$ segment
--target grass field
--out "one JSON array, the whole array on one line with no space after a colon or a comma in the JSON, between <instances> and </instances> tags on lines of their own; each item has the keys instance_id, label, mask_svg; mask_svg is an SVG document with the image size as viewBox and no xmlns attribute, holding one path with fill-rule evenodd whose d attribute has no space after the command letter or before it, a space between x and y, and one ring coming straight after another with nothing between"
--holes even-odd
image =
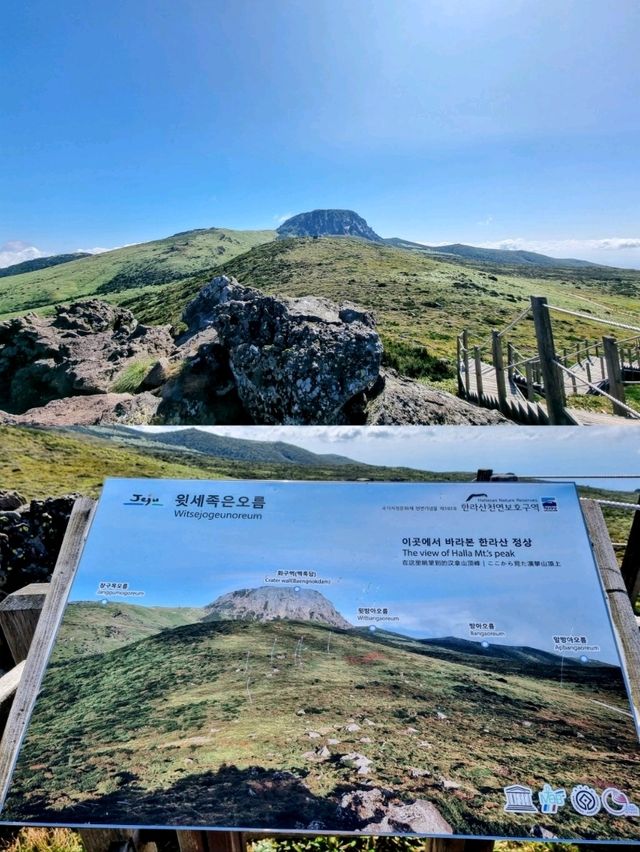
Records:
<instances>
[{"instance_id":1,"label":"grass field","mask_svg":"<svg viewBox=\"0 0 640 852\"><path fill-rule=\"evenodd\" d=\"M180 329L183 308L213 275L223 272L270 294L323 296L338 302L349 300L374 312L386 350L386 362L404 373L438 380L453 375L457 333L468 328L472 344L486 342L492 328L503 328L528 305L531 294L545 295L557 306L639 326L640 272L605 268L557 269L494 266L470 261L442 259L413 250L347 238L303 238L275 240L275 232L212 230L190 232L139 246L133 246L0 281L0 319L34 309L49 311L53 304L94 295L130 308L143 323L170 323ZM558 316L553 320L557 349L574 348L579 341L595 339L611 330L587 320ZM527 355L534 351L533 325L530 319L519 324L509 339Z\"/></svg>"},{"instance_id":2,"label":"grass field","mask_svg":"<svg viewBox=\"0 0 640 852\"><path fill-rule=\"evenodd\" d=\"M364 479L391 481L468 481L471 475L463 473L436 473L408 468L398 468L360 464L332 464L311 466L283 463L237 461L159 446L142 438L140 448L133 447L129 441L86 435L79 436L62 431L32 427L0 427L0 481L4 487L12 487L29 499L79 492L85 496L98 497L105 477L153 477L197 479L272 479L347 480Z\"/></svg>"},{"instance_id":3,"label":"grass field","mask_svg":"<svg viewBox=\"0 0 640 852\"><path fill-rule=\"evenodd\" d=\"M445 261L405 249L342 238L280 240L260 246L221 265L221 271L236 277L240 282L273 293L292 296L312 295L324 296L336 301L349 300L374 311L385 343L417 350L425 347L432 356L454 359L456 335L466 327L475 343L487 338L493 328L503 328L528 305L531 294L546 295L554 305L625 322L639 322L640 273L630 270L534 270ZM177 282L160 292L124 299L124 303L148 322L179 321L182 308L199 290L203 280ZM559 348L602 335L602 328L588 321L561 317L554 323ZM527 350L535 343L531 320L519 325L511 340Z\"/></svg>"},{"instance_id":4,"label":"grass field","mask_svg":"<svg viewBox=\"0 0 640 852\"><path fill-rule=\"evenodd\" d=\"M343 792L374 786L393 790L401 800L428 799L460 833L522 835L535 823L552 829L562 823L563 835L614 839L639 829L607 814L585 819L567 806L560 817L504 814L502 787L519 782L539 789L547 780L566 788L586 781L600 787L613 780L635 800L640 799L637 745L630 720L619 715L626 702L614 672L591 684L559 679L557 671L503 670L498 659L487 669L420 643L298 622L220 622L183 625L93 656L62 660L54 655L26 741L4 817L26 821L45 814L48 822L130 822L173 824L202 824L296 828L319 819L327 828L348 829L336 816L336 805ZM349 755L355 753L371 761L368 775L359 774ZM61 641L74 629L63 622ZM303 636L303 652L294 653Z\"/></svg>"},{"instance_id":5,"label":"grass field","mask_svg":"<svg viewBox=\"0 0 640 852\"><path fill-rule=\"evenodd\" d=\"M129 246L44 269L0 279L0 319L34 310L50 311L55 304L96 296L118 300L117 294L134 293L149 286L154 287L189 276L198 275L261 243L275 239L275 231L238 231L214 228L186 232L152 242Z\"/></svg>"},{"instance_id":6,"label":"grass field","mask_svg":"<svg viewBox=\"0 0 640 852\"><path fill-rule=\"evenodd\" d=\"M141 436L138 442L111 437L107 428L103 439L95 433L87 434L33 427L0 427L0 484L15 489L28 499L77 493L96 498L106 477L146 477L198 479L285 479L415 481L471 481L475 472L437 472L359 464L329 464L312 466L288 463L251 462L227 459L157 445ZM627 542L633 514L620 508L602 507L612 541ZM581 496L636 502L637 494L580 487Z\"/></svg>"}]
</instances>

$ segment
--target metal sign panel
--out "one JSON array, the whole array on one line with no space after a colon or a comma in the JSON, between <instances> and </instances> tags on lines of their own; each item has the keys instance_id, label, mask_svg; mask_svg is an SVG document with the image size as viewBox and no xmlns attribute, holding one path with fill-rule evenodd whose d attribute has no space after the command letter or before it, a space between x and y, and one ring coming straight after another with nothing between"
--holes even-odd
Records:
<instances>
[{"instance_id":1,"label":"metal sign panel","mask_svg":"<svg viewBox=\"0 0 640 852\"><path fill-rule=\"evenodd\" d=\"M273 831L338 832L605 840L640 839L640 750L617 643L573 484L501 483L437 484L142 480L107 480L83 553L1 817L5 822L105 826L147 825Z\"/></svg>"}]
</instances>

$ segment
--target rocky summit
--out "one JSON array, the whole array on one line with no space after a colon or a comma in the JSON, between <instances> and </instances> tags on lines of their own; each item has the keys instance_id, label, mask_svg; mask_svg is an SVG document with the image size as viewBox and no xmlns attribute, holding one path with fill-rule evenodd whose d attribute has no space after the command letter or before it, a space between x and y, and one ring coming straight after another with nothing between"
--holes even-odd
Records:
<instances>
[{"instance_id":1,"label":"rocky summit","mask_svg":"<svg viewBox=\"0 0 640 852\"><path fill-rule=\"evenodd\" d=\"M275 587L261 587L254 589L245 589L237 590L221 596L205 608L206 614L203 621L236 620L246 620L267 622L281 619L319 623L347 630L352 626L340 614L329 600L319 592L311 589L302 589Z\"/></svg>"},{"instance_id":2,"label":"rocky summit","mask_svg":"<svg viewBox=\"0 0 640 852\"><path fill-rule=\"evenodd\" d=\"M371 229L366 220L353 211L338 209L320 209L295 215L282 223L277 230L279 237L305 237L338 236L354 237L375 242L382 242L382 238Z\"/></svg>"}]
</instances>

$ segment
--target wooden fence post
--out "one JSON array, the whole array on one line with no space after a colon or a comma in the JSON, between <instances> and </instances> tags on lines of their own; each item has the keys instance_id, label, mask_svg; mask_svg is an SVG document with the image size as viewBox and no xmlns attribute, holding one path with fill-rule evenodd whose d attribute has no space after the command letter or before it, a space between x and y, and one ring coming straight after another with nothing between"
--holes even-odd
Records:
<instances>
[{"instance_id":1,"label":"wooden fence post","mask_svg":"<svg viewBox=\"0 0 640 852\"><path fill-rule=\"evenodd\" d=\"M457 377L458 397L464 398L463 388L463 384L461 372L462 368L461 364L462 354L462 336L460 333L457 337Z\"/></svg>"},{"instance_id":2,"label":"wooden fence post","mask_svg":"<svg viewBox=\"0 0 640 852\"><path fill-rule=\"evenodd\" d=\"M569 421L565 413L565 403L564 382L560 374L560 370L556 362L556 356L550 317L546 297L538 296L531 296L531 303L538 350L544 385L544 390L550 425L566 425Z\"/></svg>"},{"instance_id":3,"label":"wooden fence post","mask_svg":"<svg viewBox=\"0 0 640 852\"><path fill-rule=\"evenodd\" d=\"M464 382L467 399L469 396L470 386L469 363L468 331L465 329L462 334L463 357L464 369Z\"/></svg>"},{"instance_id":4,"label":"wooden fence post","mask_svg":"<svg viewBox=\"0 0 640 852\"><path fill-rule=\"evenodd\" d=\"M480 350L480 346L475 346L474 349L475 373L476 379L476 385L478 397L478 402L482 402L483 390L482 366Z\"/></svg>"},{"instance_id":5,"label":"wooden fence post","mask_svg":"<svg viewBox=\"0 0 640 852\"><path fill-rule=\"evenodd\" d=\"M502 343L500 333L496 330L492 330L492 357L495 370L499 405L501 412L507 414L507 398L506 385L504 371Z\"/></svg>"},{"instance_id":6,"label":"wooden fence post","mask_svg":"<svg viewBox=\"0 0 640 852\"><path fill-rule=\"evenodd\" d=\"M633 605L640 595L640 509L633 513L634 515L627 544L621 566L621 573L631 601ZM640 506L640 495L637 502Z\"/></svg>"},{"instance_id":7,"label":"wooden fence post","mask_svg":"<svg viewBox=\"0 0 640 852\"><path fill-rule=\"evenodd\" d=\"M46 594L49 588L49 583L33 583L8 595L0 604L0 626L4 635L15 663L20 663L26 659L40 615Z\"/></svg>"},{"instance_id":8,"label":"wooden fence post","mask_svg":"<svg viewBox=\"0 0 640 852\"><path fill-rule=\"evenodd\" d=\"M625 403L625 394L617 342L614 337L606 336L602 338L607 374L609 385L609 394L619 401ZM626 410L613 403L613 413L622 416L627 416Z\"/></svg>"},{"instance_id":9,"label":"wooden fence post","mask_svg":"<svg viewBox=\"0 0 640 852\"><path fill-rule=\"evenodd\" d=\"M525 364L525 370L527 390L527 399L532 402L536 401L535 400L535 394L533 372L533 368L531 362L528 360Z\"/></svg>"},{"instance_id":10,"label":"wooden fence post","mask_svg":"<svg viewBox=\"0 0 640 852\"><path fill-rule=\"evenodd\" d=\"M15 756L37 698L46 662L60 617L65 605L70 584L75 574L95 505L94 501L87 498L80 498L75 501L42 610L33 638L32 646L25 664L24 673L19 683L0 746L0 806L4 803Z\"/></svg>"},{"instance_id":11,"label":"wooden fence post","mask_svg":"<svg viewBox=\"0 0 640 852\"><path fill-rule=\"evenodd\" d=\"M613 619L620 637L626 665L632 701L634 706L636 720L640 719L640 634L624 580L617 562L600 505L593 499L583 499L581 502L594 553L611 610Z\"/></svg>"},{"instance_id":12,"label":"wooden fence post","mask_svg":"<svg viewBox=\"0 0 640 852\"><path fill-rule=\"evenodd\" d=\"M507 345L507 360L508 364L507 366L509 381L512 383L514 380L514 375L515 369L513 366L515 359L515 350L512 344L509 342Z\"/></svg>"}]
</instances>

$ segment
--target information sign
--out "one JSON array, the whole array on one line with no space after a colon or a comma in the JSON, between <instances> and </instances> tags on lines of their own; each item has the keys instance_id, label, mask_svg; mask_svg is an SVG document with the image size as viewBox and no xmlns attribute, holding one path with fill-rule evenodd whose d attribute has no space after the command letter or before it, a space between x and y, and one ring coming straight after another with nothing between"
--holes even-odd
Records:
<instances>
[{"instance_id":1,"label":"information sign","mask_svg":"<svg viewBox=\"0 0 640 852\"><path fill-rule=\"evenodd\" d=\"M107 480L98 505L1 816L5 822L105 826L140 825L342 833L351 832L456 836L609 840L640 839L640 750L615 634L573 484L476 483L446 484L140 480Z\"/></svg>"}]
</instances>

